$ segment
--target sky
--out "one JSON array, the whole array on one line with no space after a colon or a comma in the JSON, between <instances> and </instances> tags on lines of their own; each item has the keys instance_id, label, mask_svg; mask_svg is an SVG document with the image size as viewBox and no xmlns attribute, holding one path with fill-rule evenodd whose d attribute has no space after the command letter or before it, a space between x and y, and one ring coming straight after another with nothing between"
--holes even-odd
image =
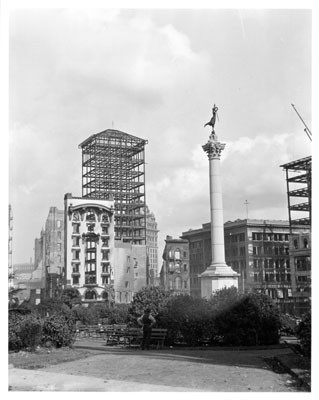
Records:
<instances>
[{"instance_id":1,"label":"sky","mask_svg":"<svg viewBox=\"0 0 319 400\"><path fill-rule=\"evenodd\" d=\"M294 105L312 130L312 26L310 9L220 9L210 8L177 9L44 8L29 9L18 8L10 11L9 31L9 199L13 212L13 263L27 262L33 257L34 239L39 236L52 205L63 210L65 192L81 197L81 151L77 146L91 135L112 128L146 139L146 200L158 223L160 260L166 234L177 238L186 230L199 228L209 220L209 190L208 159L202 148L211 132L204 124L210 120L213 105L217 104L219 118L214 127L219 140L226 144L221 160L224 214L224 221L247 218L246 199L249 218L288 220L285 174L280 165L312 154L311 143L304 131L304 127L290 104Z\"/></svg>"}]
</instances>

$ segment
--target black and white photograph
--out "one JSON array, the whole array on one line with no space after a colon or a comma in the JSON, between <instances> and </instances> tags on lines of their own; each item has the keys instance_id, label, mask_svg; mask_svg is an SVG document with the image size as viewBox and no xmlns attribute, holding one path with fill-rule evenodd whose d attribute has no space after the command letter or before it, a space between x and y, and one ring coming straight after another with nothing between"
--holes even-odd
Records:
<instances>
[{"instance_id":1,"label":"black and white photograph","mask_svg":"<svg viewBox=\"0 0 319 400\"><path fill-rule=\"evenodd\" d=\"M276 2L220 2L196 1L149 2L3 0L1 7L1 68L3 111L1 126L7 140L7 192L3 196L9 222L3 248L8 267L7 350L5 392L108 392L138 394L202 395L207 394L272 395L315 397L318 385L313 378L317 370L315 331L317 271L312 266L316 243L312 233L313 195L312 160L316 155L311 132L316 131L318 9L314 1Z\"/></svg>"}]
</instances>

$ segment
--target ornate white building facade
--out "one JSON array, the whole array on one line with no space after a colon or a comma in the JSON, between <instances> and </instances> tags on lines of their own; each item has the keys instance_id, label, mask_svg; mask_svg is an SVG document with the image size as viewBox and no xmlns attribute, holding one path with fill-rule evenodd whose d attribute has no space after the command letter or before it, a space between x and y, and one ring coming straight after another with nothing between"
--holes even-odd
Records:
<instances>
[{"instance_id":1,"label":"ornate white building facade","mask_svg":"<svg viewBox=\"0 0 319 400\"><path fill-rule=\"evenodd\" d=\"M109 300L114 301L114 270L113 266L114 250L114 203L113 199L107 200L88 199L79 197L72 197L72 194L68 193L65 196L65 247L66 287L73 287L77 289L81 295L84 303Z\"/></svg>"}]
</instances>

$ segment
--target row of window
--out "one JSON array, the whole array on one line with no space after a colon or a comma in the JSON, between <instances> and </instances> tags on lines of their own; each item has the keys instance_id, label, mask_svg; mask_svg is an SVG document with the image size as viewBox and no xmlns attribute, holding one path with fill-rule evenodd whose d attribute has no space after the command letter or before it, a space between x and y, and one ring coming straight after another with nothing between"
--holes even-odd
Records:
<instances>
[{"instance_id":1,"label":"row of window","mask_svg":"<svg viewBox=\"0 0 319 400\"><path fill-rule=\"evenodd\" d=\"M96 251L91 252L87 251L86 253L85 260L88 261L96 260ZM107 261L109 260L109 252L106 250L101 250L102 258L102 260ZM72 250L73 255L72 259L75 260L80 260L80 250Z\"/></svg>"},{"instance_id":2,"label":"row of window","mask_svg":"<svg viewBox=\"0 0 319 400\"><path fill-rule=\"evenodd\" d=\"M289 255L289 247L287 246L253 246L253 255Z\"/></svg>"},{"instance_id":3,"label":"row of window","mask_svg":"<svg viewBox=\"0 0 319 400\"><path fill-rule=\"evenodd\" d=\"M85 284L96 284L96 276L92 275L86 275L85 278ZM80 277L78 276L73 276L72 278L72 282L74 285L78 285L80 281L79 282ZM109 277L103 276L102 277L102 284L109 284L110 282L110 281Z\"/></svg>"},{"instance_id":4,"label":"row of window","mask_svg":"<svg viewBox=\"0 0 319 400\"><path fill-rule=\"evenodd\" d=\"M175 289L180 290L189 288L188 287L188 285L187 280L183 280L179 277L177 277L173 280L174 279L170 279L168 282L169 286L169 289Z\"/></svg>"},{"instance_id":5,"label":"row of window","mask_svg":"<svg viewBox=\"0 0 319 400\"><path fill-rule=\"evenodd\" d=\"M290 282L291 280L291 276L290 274L280 273L265 273L263 276L263 273L254 272L254 282Z\"/></svg>"},{"instance_id":6,"label":"row of window","mask_svg":"<svg viewBox=\"0 0 319 400\"><path fill-rule=\"evenodd\" d=\"M270 233L256 232L252 232L252 240L256 240L261 241L259 240L268 241L289 241L289 234L285 233Z\"/></svg>"},{"instance_id":7,"label":"row of window","mask_svg":"<svg viewBox=\"0 0 319 400\"><path fill-rule=\"evenodd\" d=\"M264 293L273 299L286 299L290 297L292 297L292 289L288 288L282 288L278 289L266 289L265 288Z\"/></svg>"},{"instance_id":8,"label":"row of window","mask_svg":"<svg viewBox=\"0 0 319 400\"><path fill-rule=\"evenodd\" d=\"M72 229L73 229L72 233L75 234L80 234L80 225L78 224L72 224ZM107 226L102 225L102 235L108 235L109 230ZM89 224L88 227L88 231L92 232L94 229L95 225L93 224Z\"/></svg>"},{"instance_id":9,"label":"row of window","mask_svg":"<svg viewBox=\"0 0 319 400\"><path fill-rule=\"evenodd\" d=\"M238 253L241 256L245 256L246 252L246 250L244 246L240 247L239 248L234 246L230 248L228 247L225 248L225 253L226 257L237 256L238 256Z\"/></svg>"},{"instance_id":10,"label":"row of window","mask_svg":"<svg viewBox=\"0 0 319 400\"><path fill-rule=\"evenodd\" d=\"M229 243L244 242L245 240L245 234L243 231L242 233L234 234L230 234L225 236L225 243Z\"/></svg>"},{"instance_id":11,"label":"row of window","mask_svg":"<svg viewBox=\"0 0 319 400\"><path fill-rule=\"evenodd\" d=\"M253 267L255 268L262 269L260 268L268 269L272 269L277 268L275 269L281 268L285 268L289 269L290 267L290 260L288 259L254 259L253 262Z\"/></svg>"},{"instance_id":12,"label":"row of window","mask_svg":"<svg viewBox=\"0 0 319 400\"><path fill-rule=\"evenodd\" d=\"M186 272L187 272L187 264L184 263L182 266L182 264L178 262L176 263L170 262L168 265L168 272L175 272L179 273L183 271Z\"/></svg>"},{"instance_id":13,"label":"row of window","mask_svg":"<svg viewBox=\"0 0 319 400\"><path fill-rule=\"evenodd\" d=\"M169 258L171 259L175 258L173 259L180 260L181 258L181 250L179 249L175 249L177 250L172 251L174 250L169 250L168 255ZM183 257L186 258L187 256L187 252L184 251L183 253Z\"/></svg>"},{"instance_id":14,"label":"row of window","mask_svg":"<svg viewBox=\"0 0 319 400\"><path fill-rule=\"evenodd\" d=\"M296 257L295 260L296 270L299 271L310 271L311 269L311 261L310 257Z\"/></svg>"},{"instance_id":15,"label":"row of window","mask_svg":"<svg viewBox=\"0 0 319 400\"><path fill-rule=\"evenodd\" d=\"M97 219L97 215L95 211L91 209L89 209L86 213L85 220L88 221L96 221ZM101 217L101 222L105 223L109 223L110 220L108 215L105 213L103 213ZM80 221L80 212L74 212L72 217L72 221Z\"/></svg>"}]
</instances>

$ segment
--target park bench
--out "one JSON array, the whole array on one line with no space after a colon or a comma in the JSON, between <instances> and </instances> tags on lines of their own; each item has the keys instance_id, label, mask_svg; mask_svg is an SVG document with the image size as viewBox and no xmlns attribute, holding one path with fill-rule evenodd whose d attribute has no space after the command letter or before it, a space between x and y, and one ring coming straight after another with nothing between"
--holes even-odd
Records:
<instances>
[{"instance_id":1,"label":"park bench","mask_svg":"<svg viewBox=\"0 0 319 400\"><path fill-rule=\"evenodd\" d=\"M129 347L136 346L140 346L143 336L143 332L141 328L128 328L127 335L128 341L128 345ZM163 348L165 339L167 334L167 329L154 328L152 329L151 340L151 346L153 342L155 344L157 349L162 348Z\"/></svg>"},{"instance_id":2,"label":"park bench","mask_svg":"<svg viewBox=\"0 0 319 400\"><path fill-rule=\"evenodd\" d=\"M122 344L127 345L130 347L136 346L140 346L143 336L143 332L141 328L137 328L129 327L125 324L103 325L80 325L78 324L76 328L76 337L80 339L81 338L91 339L95 340L100 339L106 340L106 345L115 345ZM157 349L161 348L163 347L167 332L167 329L153 328L151 336L151 345L155 344Z\"/></svg>"},{"instance_id":3,"label":"park bench","mask_svg":"<svg viewBox=\"0 0 319 400\"><path fill-rule=\"evenodd\" d=\"M123 343L124 345L127 341L127 325L125 324L115 324L111 326L107 326L106 335L106 344L118 344Z\"/></svg>"}]
</instances>

